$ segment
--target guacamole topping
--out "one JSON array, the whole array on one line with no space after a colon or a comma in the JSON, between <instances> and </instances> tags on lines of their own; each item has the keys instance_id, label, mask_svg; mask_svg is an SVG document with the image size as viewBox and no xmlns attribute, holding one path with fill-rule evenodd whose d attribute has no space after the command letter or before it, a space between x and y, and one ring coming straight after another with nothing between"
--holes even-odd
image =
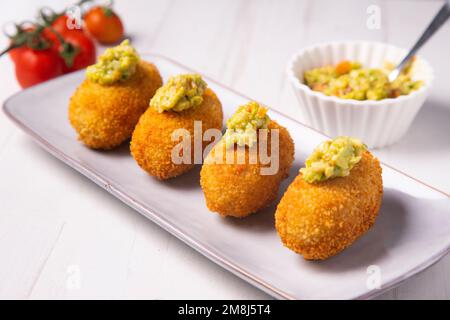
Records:
<instances>
[{"instance_id":1,"label":"guacamole topping","mask_svg":"<svg viewBox=\"0 0 450 320\"><path fill-rule=\"evenodd\" d=\"M149 105L154 108L159 112L170 111L180 112L199 105L203 102L203 95L207 85L206 83L199 74L184 74L170 77L166 84L157 90Z\"/></svg>"},{"instance_id":2,"label":"guacamole topping","mask_svg":"<svg viewBox=\"0 0 450 320\"><path fill-rule=\"evenodd\" d=\"M242 146L248 145L246 146L252 147L257 141L257 129L266 129L270 121L270 119L267 114L267 108L263 107L255 101L252 101L239 107L232 117L227 120L227 129L224 137L227 148L235 144Z\"/></svg>"},{"instance_id":3,"label":"guacamole topping","mask_svg":"<svg viewBox=\"0 0 450 320\"><path fill-rule=\"evenodd\" d=\"M303 178L306 182L311 183L318 182L337 177L344 177L348 175L353 167L361 160L362 154L366 149L366 146L359 140L351 137L343 136L321 143L306 160L306 167L299 170L303 174Z\"/></svg>"},{"instance_id":4,"label":"guacamole topping","mask_svg":"<svg viewBox=\"0 0 450 320\"><path fill-rule=\"evenodd\" d=\"M389 82L388 75L394 66L390 63L386 63L383 69L369 68L363 68L359 62L349 61L343 61L334 66L327 66L313 69L305 72L304 75L305 84L309 86L312 90L321 92L329 96L336 96L344 99L367 100L379 100L387 98L394 98L403 95L408 95L413 91L418 89L423 85L423 81L413 81L411 74L412 63L405 68L395 81Z\"/></svg>"},{"instance_id":5,"label":"guacamole topping","mask_svg":"<svg viewBox=\"0 0 450 320\"><path fill-rule=\"evenodd\" d=\"M135 49L130 44L129 40L124 40L121 44L115 47L106 49L104 53L99 57L97 63L87 68L86 75L89 80L104 85L110 85L119 82L125 81L131 77L135 72L140 59Z\"/></svg>"}]
</instances>

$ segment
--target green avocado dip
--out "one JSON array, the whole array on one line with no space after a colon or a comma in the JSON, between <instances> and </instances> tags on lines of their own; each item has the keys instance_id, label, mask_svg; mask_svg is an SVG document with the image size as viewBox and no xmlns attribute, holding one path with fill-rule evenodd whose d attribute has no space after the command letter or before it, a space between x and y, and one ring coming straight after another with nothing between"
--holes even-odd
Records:
<instances>
[{"instance_id":1,"label":"green avocado dip","mask_svg":"<svg viewBox=\"0 0 450 320\"><path fill-rule=\"evenodd\" d=\"M235 144L242 146L248 145L246 146L252 147L257 141L257 129L267 129L270 119L267 114L267 108L263 107L255 101L251 101L244 105L240 106L234 114L227 121L227 129L224 137L227 148Z\"/></svg>"},{"instance_id":2,"label":"green avocado dip","mask_svg":"<svg viewBox=\"0 0 450 320\"><path fill-rule=\"evenodd\" d=\"M140 59L135 49L130 44L129 40L124 40L121 44L115 47L106 49L104 53L99 57L97 63L87 68L86 73L87 78L92 81L104 85L110 85L119 82L127 81L135 72Z\"/></svg>"},{"instance_id":3,"label":"green avocado dip","mask_svg":"<svg viewBox=\"0 0 450 320\"><path fill-rule=\"evenodd\" d=\"M351 169L361 160L362 154L366 149L366 147L360 140L350 137L342 136L334 139L326 141L320 144L306 160L306 167L300 169L304 180L309 183L319 182L338 177L344 177L349 175Z\"/></svg>"},{"instance_id":4,"label":"green avocado dip","mask_svg":"<svg viewBox=\"0 0 450 320\"><path fill-rule=\"evenodd\" d=\"M207 85L206 83L199 74L184 74L171 77L169 79L165 85L157 90L150 102L150 106L156 109L160 113L167 111L171 111L180 112L199 105L203 102L203 95Z\"/></svg>"},{"instance_id":5,"label":"green avocado dip","mask_svg":"<svg viewBox=\"0 0 450 320\"><path fill-rule=\"evenodd\" d=\"M412 63L405 68L395 81L389 82L388 75L393 68L392 63L386 63L384 69L367 68L363 68L359 62L349 61L343 61L334 66L327 66L313 69L305 72L304 77L305 84L309 86L312 90L321 92L329 96L334 96L345 99L364 100L380 100L388 98L395 98L402 95L407 95L423 86L423 81L413 81L411 74Z\"/></svg>"}]
</instances>

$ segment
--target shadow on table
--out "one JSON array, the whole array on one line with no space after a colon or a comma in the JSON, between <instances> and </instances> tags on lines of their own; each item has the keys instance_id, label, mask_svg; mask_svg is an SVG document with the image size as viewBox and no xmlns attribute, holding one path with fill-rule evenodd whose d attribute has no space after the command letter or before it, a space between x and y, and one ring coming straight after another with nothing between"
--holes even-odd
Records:
<instances>
[{"instance_id":1,"label":"shadow on table","mask_svg":"<svg viewBox=\"0 0 450 320\"><path fill-rule=\"evenodd\" d=\"M177 177L166 180L158 181L160 183L172 189L181 190L200 189L200 173L202 166L198 164L194 166L194 168L187 172ZM151 177L149 178L156 179Z\"/></svg>"},{"instance_id":2,"label":"shadow on table","mask_svg":"<svg viewBox=\"0 0 450 320\"><path fill-rule=\"evenodd\" d=\"M446 107L442 101L430 100L425 102L425 104L419 112L408 131L399 143L394 145L393 148L400 147L408 147L408 151L422 153L428 151L436 151L436 149L441 149L450 148L450 106Z\"/></svg>"}]
</instances>

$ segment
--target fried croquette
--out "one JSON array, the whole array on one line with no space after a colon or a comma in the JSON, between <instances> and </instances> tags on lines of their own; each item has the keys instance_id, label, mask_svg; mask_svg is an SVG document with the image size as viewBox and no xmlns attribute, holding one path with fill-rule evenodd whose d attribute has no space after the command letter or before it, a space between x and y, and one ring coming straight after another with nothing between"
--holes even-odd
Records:
<instances>
[{"instance_id":1,"label":"fried croquette","mask_svg":"<svg viewBox=\"0 0 450 320\"><path fill-rule=\"evenodd\" d=\"M305 181L300 173L289 187L279 203L275 214L277 231L284 245L309 260L323 260L337 254L349 246L358 238L368 231L375 221L381 204L383 191L381 174L382 170L378 161L370 152L364 151L360 161L353 167L348 176L331 179L316 183L309 183Z\"/></svg>"},{"instance_id":2,"label":"fried croquette","mask_svg":"<svg viewBox=\"0 0 450 320\"><path fill-rule=\"evenodd\" d=\"M204 92L202 102L197 106L179 112L173 111L158 112L155 108L150 107L141 117L133 133L131 141L131 151L132 155L140 167L156 178L163 180L178 176L192 169L195 165L193 160L194 150L194 139L191 139L191 150L192 157L190 163L185 163L177 164L172 161L172 151L179 142L172 140L172 134L175 130L182 129L188 130L191 136L194 137L194 121L201 121L202 127L202 134L208 129L216 129L221 130L223 121L223 115L221 103L214 92L207 87ZM209 143L203 142L202 147L205 148Z\"/></svg>"},{"instance_id":3,"label":"fried croquette","mask_svg":"<svg viewBox=\"0 0 450 320\"><path fill-rule=\"evenodd\" d=\"M156 91L162 84L162 80L158 70L155 65L141 60L137 65L135 74L126 81L116 83L109 85L102 85L87 79L79 86L70 100L69 111L69 119L71 124L77 132L80 140L89 147L95 149L111 149L121 144L131 136L132 132L140 117L147 109L150 100Z\"/></svg>"},{"instance_id":4,"label":"fried croquette","mask_svg":"<svg viewBox=\"0 0 450 320\"><path fill-rule=\"evenodd\" d=\"M237 148L230 148L226 146L225 139L222 139L211 151L205 160L204 164L201 171L201 186L203 190L207 206L210 210L218 213L223 216L244 217L256 212L266 207L276 199L281 181L288 177L289 171L294 158L294 144L287 129L281 126L274 121L270 121L268 125L268 133L267 154L270 155L272 151L272 145L270 137L270 130L275 129L279 129L279 163L278 170L272 174L263 175L261 169L270 166L270 164L262 164L259 153L257 163L250 163L250 154L248 146L245 146L245 160L240 165L237 161ZM227 163L227 159L234 159L233 163ZM220 147L222 153L217 156ZM223 157L221 161L217 161L219 157Z\"/></svg>"}]
</instances>

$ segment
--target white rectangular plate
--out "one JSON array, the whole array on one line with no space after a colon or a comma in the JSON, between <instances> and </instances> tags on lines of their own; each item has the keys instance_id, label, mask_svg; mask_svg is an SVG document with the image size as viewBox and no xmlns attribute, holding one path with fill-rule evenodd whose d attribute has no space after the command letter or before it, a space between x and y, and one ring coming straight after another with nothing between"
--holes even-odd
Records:
<instances>
[{"instance_id":1,"label":"white rectangular plate","mask_svg":"<svg viewBox=\"0 0 450 320\"><path fill-rule=\"evenodd\" d=\"M449 196L383 164L384 195L383 204L376 224L370 231L344 252L328 260L320 262L305 261L302 257L283 247L274 228L274 218L275 204L264 211L244 219L223 219L207 209L199 183L199 167L183 176L162 183L152 178L139 168L129 153L128 143L117 150L108 152L93 151L81 145L68 121L67 110L69 98L84 77L84 72L80 71L25 90L7 100L3 107L6 114L50 153L89 178L140 213L223 267L277 298L296 299L345 299L368 298L375 296L423 270L444 256L450 249L450 200ZM282 185L280 196L295 176L307 156L315 146L327 137L271 109L270 116L290 131L296 146L296 156L290 177ZM248 98L206 77L208 83L223 103L225 118L229 117L239 104L246 102ZM167 58L156 55L144 55L144 59L155 62L165 80L170 75L194 71ZM375 288L378 278L382 288Z\"/></svg>"}]
</instances>

